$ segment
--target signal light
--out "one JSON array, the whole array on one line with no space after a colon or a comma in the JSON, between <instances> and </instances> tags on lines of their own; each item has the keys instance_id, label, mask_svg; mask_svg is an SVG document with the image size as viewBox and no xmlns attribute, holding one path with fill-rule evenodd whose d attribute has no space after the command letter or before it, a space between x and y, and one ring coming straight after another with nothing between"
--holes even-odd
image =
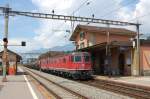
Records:
<instances>
[{"instance_id":1,"label":"signal light","mask_svg":"<svg viewBox=\"0 0 150 99\"><path fill-rule=\"evenodd\" d=\"M22 41L21 44L21 46L26 46L26 42Z\"/></svg>"},{"instance_id":2,"label":"signal light","mask_svg":"<svg viewBox=\"0 0 150 99\"><path fill-rule=\"evenodd\" d=\"M4 43L5 42L8 42L8 39L7 38L3 38Z\"/></svg>"}]
</instances>

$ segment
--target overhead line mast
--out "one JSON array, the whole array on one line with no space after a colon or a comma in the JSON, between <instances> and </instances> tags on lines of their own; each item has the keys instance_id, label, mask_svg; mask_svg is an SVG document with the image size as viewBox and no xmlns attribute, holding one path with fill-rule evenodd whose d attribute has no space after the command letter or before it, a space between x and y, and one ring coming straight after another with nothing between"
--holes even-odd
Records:
<instances>
[{"instance_id":1,"label":"overhead line mast","mask_svg":"<svg viewBox=\"0 0 150 99\"><path fill-rule=\"evenodd\" d=\"M1 10L3 10L3 13L8 13L8 15L18 15L32 17L37 18L52 19L60 20L73 21L85 22L94 23L106 24L115 25L125 26L130 25L137 25L136 23L124 22L120 21L108 20L93 18L84 17L72 16L63 15L49 14L42 13L28 12L18 11L14 11L10 8L6 7L0 7ZM140 25L139 23L138 25Z\"/></svg>"},{"instance_id":2,"label":"overhead line mast","mask_svg":"<svg viewBox=\"0 0 150 99\"><path fill-rule=\"evenodd\" d=\"M51 19L61 20L72 21L84 22L93 23L103 24L110 25L125 26L130 26L128 25L136 26L137 30L138 37L137 38L137 52L138 57L137 59L139 68L140 66L140 59L139 61L140 57L139 59L140 56L139 45L140 47L139 42L139 26L142 24L136 23L125 22L119 21L109 20L101 19L93 18L95 17L91 18L86 17L72 16L63 15L51 14L39 13L31 12L15 11L14 11L10 8L7 6L5 7L0 7L0 11L1 10L3 15L5 16L5 20L6 20L10 17L9 16L19 15L24 16L36 18ZM5 55L3 56L6 56L7 50L7 44L8 40L6 35L3 36L5 36L4 39L4 53ZM5 63L9 60L7 58L3 58L4 60L2 61L6 64L3 65L4 69L3 67L4 70L3 70L5 73L3 73L4 80L6 78L6 69L5 67L7 63ZM5 27L5 34L9 35L8 34L8 27L7 29L8 25L8 22L6 21L5 24L6 24Z\"/></svg>"}]
</instances>

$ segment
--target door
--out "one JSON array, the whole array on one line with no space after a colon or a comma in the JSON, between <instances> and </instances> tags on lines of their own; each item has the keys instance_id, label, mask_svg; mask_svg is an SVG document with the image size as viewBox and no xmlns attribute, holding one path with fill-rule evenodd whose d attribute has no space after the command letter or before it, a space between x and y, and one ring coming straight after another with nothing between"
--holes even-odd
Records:
<instances>
[{"instance_id":1,"label":"door","mask_svg":"<svg viewBox=\"0 0 150 99\"><path fill-rule=\"evenodd\" d=\"M125 55L122 53L120 53L119 58L119 73L120 75L124 75L124 71L125 67L124 69L125 63Z\"/></svg>"}]
</instances>

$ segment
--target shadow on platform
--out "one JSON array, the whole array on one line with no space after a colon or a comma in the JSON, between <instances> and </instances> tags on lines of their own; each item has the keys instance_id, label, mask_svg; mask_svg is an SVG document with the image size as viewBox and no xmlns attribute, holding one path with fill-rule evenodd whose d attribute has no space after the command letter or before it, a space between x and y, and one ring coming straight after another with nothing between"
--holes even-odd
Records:
<instances>
[{"instance_id":1,"label":"shadow on platform","mask_svg":"<svg viewBox=\"0 0 150 99\"><path fill-rule=\"evenodd\" d=\"M27 75L27 73L25 72L17 72L16 75ZM2 76L2 72L0 72L0 76ZM7 73L7 75L8 75L8 74Z\"/></svg>"},{"instance_id":2,"label":"shadow on platform","mask_svg":"<svg viewBox=\"0 0 150 99\"><path fill-rule=\"evenodd\" d=\"M16 75L27 75L27 73L25 72L17 72Z\"/></svg>"},{"instance_id":3,"label":"shadow on platform","mask_svg":"<svg viewBox=\"0 0 150 99\"><path fill-rule=\"evenodd\" d=\"M19 70L16 74L16 75L7 75L7 82L13 82L13 83L17 83L17 82L19 83L19 82L27 82L24 80L24 78L23 79L20 79L20 77L19 76L22 76L23 77L23 75L29 75L26 72L20 72ZM2 79L2 72L0 72L0 80ZM1 90L1 83L0 83L0 90ZM30 79L28 80L30 82L32 81ZM19 78L18 77L19 77ZM1 82L1 81L0 81Z\"/></svg>"},{"instance_id":4,"label":"shadow on platform","mask_svg":"<svg viewBox=\"0 0 150 99\"><path fill-rule=\"evenodd\" d=\"M2 89L4 85L0 85L0 92L1 90Z\"/></svg>"},{"instance_id":5,"label":"shadow on platform","mask_svg":"<svg viewBox=\"0 0 150 99\"><path fill-rule=\"evenodd\" d=\"M24 82L22 83L27 82L24 80L8 80L7 82L15 83L19 83ZM31 82L29 79L28 81Z\"/></svg>"}]
</instances>

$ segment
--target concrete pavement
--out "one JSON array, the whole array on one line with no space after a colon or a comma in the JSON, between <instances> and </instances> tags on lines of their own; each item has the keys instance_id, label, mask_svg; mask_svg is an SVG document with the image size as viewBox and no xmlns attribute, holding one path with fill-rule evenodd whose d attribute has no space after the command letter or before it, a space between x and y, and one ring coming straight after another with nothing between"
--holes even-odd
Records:
<instances>
[{"instance_id":1,"label":"concrete pavement","mask_svg":"<svg viewBox=\"0 0 150 99\"><path fill-rule=\"evenodd\" d=\"M20 70L18 75L12 76L7 76L8 82L2 82L2 76L0 76L0 99L45 99L43 95L38 91L36 87L31 81L31 80L26 77L26 74L25 76L22 69L18 69Z\"/></svg>"}]
</instances>

